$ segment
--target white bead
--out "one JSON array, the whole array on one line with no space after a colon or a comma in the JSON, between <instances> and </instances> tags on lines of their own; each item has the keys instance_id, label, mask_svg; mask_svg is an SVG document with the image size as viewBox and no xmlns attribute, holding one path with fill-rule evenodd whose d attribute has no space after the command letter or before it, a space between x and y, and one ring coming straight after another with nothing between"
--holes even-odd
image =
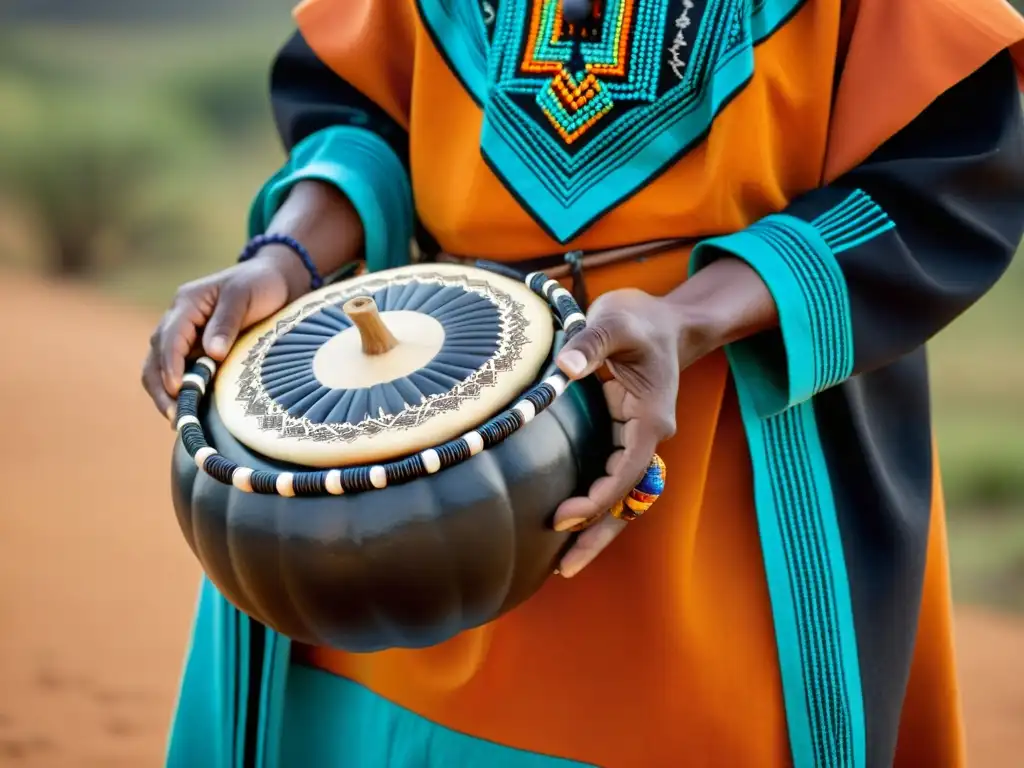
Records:
<instances>
[{"instance_id":1,"label":"white bead","mask_svg":"<svg viewBox=\"0 0 1024 768\"><path fill-rule=\"evenodd\" d=\"M536 272L532 272L527 275L525 279L525 283L528 287L532 285L533 280L542 273Z\"/></svg>"},{"instance_id":2,"label":"white bead","mask_svg":"<svg viewBox=\"0 0 1024 768\"><path fill-rule=\"evenodd\" d=\"M332 495L344 495L344 490L341 480L342 480L342 474L340 470L334 469L327 472L325 480L325 486L327 491Z\"/></svg>"},{"instance_id":3,"label":"white bead","mask_svg":"<svg viewBox=\"0 0 1024 768\"><path fill-rule=\"evenodd\" d=\"M464 434L463 438L468 444L471 456L475 456L484 450L484 441L482 435L475 431Z\"/></svg>"},{"instance_id":4,"label":"white bead","mask_svg":"<svg viewBox=\"0 0 1024 768\"><path fill-rule=\"evenodd\" d=\"M439 455L435 449L427 449L420 454L421 460L426 470L427 474L433 474L437 472L441 469L441 461Z\"/></svg>"},{"instance_id":5,"label":"white bead","mask_svg":"<svg viewBox=\"0 0 1024 768\"><path fill-rule=\"evenodd\" d=\"M567 381L563 375L556 374L543 381L553 388L556 397L557 397L564 393Z\"/></svg>"},{"instance_id":6,"label":"white bead","mask_svg":"<svg viewBox=\"0 0 1024 768\"><path fill-rule=\"evenodd\" d=\"M185 425L192 424L200 425L200 422L198 418L194 416L184 416L179 419L176 429L180 431Z\"/></svg>"},{"instance_id":7,"label":"white bead","mask_svg":"<svg viewBox=\"0 0 1024 768\"><path fill-rule=\"evenodd\" d=\"M524 424L531 422L536 415L536 409L532 402L524 400L519 402L514 406L514 410L518 411L522 416Z\"/></svg>"},{"instance_id":8,"label":"white bead","mask_svg":"<svg viewBox=\"0 0 1024 768\"><path fill-rule=\"evenodd\" d=\"M251 478L254 470L244 467L239 467L232 473L232 483L234 487L244 492L249 493L253 491L251 482Z\"/></svg>"},{"instance_id":9,"label":"white bead","mask_svg":"<svg viewBox=\"0 0 1024 768\"><path fill-rule=\"evenodd\" d=\"M370 468L370 482L375 488L380 489L387 487L387 476L385 468L379 465L377 465Z\"/></svg>"},{"instance_id":10,"label":"white bead","mask_svg":"<svg viewBox=\"0 0 1024 768\"><path fill-rule=\"evenodd\" d=\"M294 486L294 474L289 472L279 474L276 481L276 489L278 494L283 497L292 497L295 495Z\"/></svg>"},{"instance_id":11,"label":"white bead","mask_svg":"<svg viewBox=\"0 0 1024 768\"><path fill-rule=\"evenodd\" d=\"M201 395L205 395L206 384L203 378L197 374L191 373L183 375L182 384L189 383L195 384Z\"/></svg>"},{"instance_id":12,"label":"white bead","mask_svg":"<svg viewBox=\"0 0 1024 768\"><path fill-rule=\"evenodd\" d=\"M557 280L549 279L542 288L542 292L546 297L550 298L552 291L553 291L560 286Z\"/></svg>"},{"instance_id":13,"label":"white bead","mask_svg":"<svg viewBox=\"0 0 1024 768\"><path fill-rule=\"evenodd\" d=\"M567 331L572 326L579 323L585 323L587 318L582 314L577 312L569 315L563 322L563 329Z\"/></svg>"},{"instance_id":14,"label":"white bead","mask_svg":"<svg viewBox=\"0 0 1024 768\"><path fill-rule=\"evenodd\" d=\"M208 357L204 356L196 360L196 363L205 367L210 371L211 376L215 374L217 370L217 365L215 361Z\"/></svg>"},{"instance_id":15,"label":"white bead","mask_svg":"<svg viewBox=\"0 0 1024 768\"><path fill-rule=\"evenodd\" d=\"M199 449L196 453L194 459L196 464L199 469L203 469L205 463L208 458L219 453L213 448L208 446Z\"/></svg>"},{"instance_id":16,"label":"white bead","mask_svg":"<svg viewBox=\"0 0 1024 768\"><path fill-rule=\"evenodd\" d=\"M556 301L564 296L572 299L572 294L568 291L560 286L559 286L554 290L552 291L551 298L552 301Z\"/></svg>"}]
</instances>

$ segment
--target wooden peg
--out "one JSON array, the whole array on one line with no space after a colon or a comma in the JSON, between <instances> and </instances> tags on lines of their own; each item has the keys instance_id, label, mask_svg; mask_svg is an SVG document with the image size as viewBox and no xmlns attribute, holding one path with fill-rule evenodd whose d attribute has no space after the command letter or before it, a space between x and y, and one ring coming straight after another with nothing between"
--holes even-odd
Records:
<instances>
[{"instance_id":1,"label":"wooden peg","mask_svg":"<svg viewBox=\"0 0 1024 768\"><path fill-rule=\"evenodd\" d=\"M376 304L372 298L364 296L354 298L345 303L342 308L343 312L352 320L358 330L361 339L363 352L367 355L379 355L390 351L398 345L398 341L383 322Z\"/></svg>"}]
</instances>

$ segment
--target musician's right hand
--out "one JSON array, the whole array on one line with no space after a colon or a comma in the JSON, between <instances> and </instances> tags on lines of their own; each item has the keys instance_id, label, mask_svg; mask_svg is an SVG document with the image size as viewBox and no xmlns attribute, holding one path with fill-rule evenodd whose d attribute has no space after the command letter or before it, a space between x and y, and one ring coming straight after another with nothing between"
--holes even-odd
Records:
<instances>
[{"instance_id":1,"label":"musician's right hand","mask_svg":"<svg viewBox=\"0 0 1024 768\"><path fill-rule=\"evenodd\" d=\"M309 290L310 276L299 257L284 245L268 245L250 260L182 286L151 338L151 346L143 369L142 382L158 409L173 423L176 399L188 356L204 354L221 362L232 347L241 331L271 315ZM294 186L272 220L267 232L287 234L301 242L310 253L321 275L328 275L358 256L363 246L363 228L358 214L348 199L332 185L314 180L303 180Z\"/></svg>"},{"instance_id":2,"label":"musician's right hand","mask_svg":"<svg viewBox=\"0 0 1024 768\"><path fill-rule=\"evenodd\" d=\"M174 420L175 402L185 370L186 360L190 355L204 354L221 362L232 347L241 331L271 315L308 289L309 277L300 260L284 246L269 245L251 260L181 286L150 340L150 348L143 368L142 383L158 409L170 420Z\"/></svg>"}]
</instances>

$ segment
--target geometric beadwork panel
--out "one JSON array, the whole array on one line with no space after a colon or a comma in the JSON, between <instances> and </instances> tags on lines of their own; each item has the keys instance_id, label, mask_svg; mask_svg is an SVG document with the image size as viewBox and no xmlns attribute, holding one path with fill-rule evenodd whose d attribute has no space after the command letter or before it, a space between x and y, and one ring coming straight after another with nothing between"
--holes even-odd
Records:
<instances>
[{"instance_id":1,"label":"geometric beadwork panel","mask_svg":"<svg viewBox=\"0 0 1024 768\"><path fill-rule=\"evenodd\" d=\"M479 148L489 165L532 215L556 240L564 243L656 177L703 138L719 113L754 74L753 48L791 17L803 0L592 0L588 19L572 23L563 18L561 0L418 0L419 12L450 67L485 112Z\"/></svg>"}]
</instances>

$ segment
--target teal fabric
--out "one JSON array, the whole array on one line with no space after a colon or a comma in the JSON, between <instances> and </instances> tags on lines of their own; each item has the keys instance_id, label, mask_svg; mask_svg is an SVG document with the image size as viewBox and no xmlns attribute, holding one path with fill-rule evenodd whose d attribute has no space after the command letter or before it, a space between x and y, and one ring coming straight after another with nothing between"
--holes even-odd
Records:
<instances>
[{"instance_id":1,"label":"teal fabric","mask_svg":"<svg viewBox=\"0 0 1024 768\"><path fill-rule=\"evenodd\" d=\"M554 239L566 244L610 210L654 180L705 135L720 112L750 80L754 72L754 48L790 20L806 0L706 0L701 17L685 27L665 22L679 11L670 0L644 0L636 5L627 57L642 64L630 68L629 77L604 80L594 104L578 114L551 98L551 74L526 74L521 67L525 33L533 12L529 0L504 0L487 17L483 4L456 0L416 0L426 28L456 77L485 112L479 145L489 164L512 194ZM598 105L618 105L592 131L592 140L570 147L552 134L534 106L547 107L570 131ZM648 63L672 45L672 37L685 29L691 29L686 57L691 63L676 81L658 80L659 65ZM535 52L540 60L571 63L572 43L552 40L553 6L545 6L544 31L534 39ZM582 43L583 54L604 62L617 61L618 37L607 36ZM605 17L615 19L622 8L621 0L610 0L604 5ZM524 96L536 104L524 108Z\"/></svg>"},{"instance_id":2,"label":"teal fabric","mask_svg":"<svg viewBox=\"0 0 1024 768\"><path fill-rule=\"evenodd\" d=\"M250 209L249 237L263 233L290 190L298 181L314 179L332 184L347 196L360 216L365 229L365 258L369 272L392 268L408 263L410 242L413 234L414 212L410 180L403 164L383 139L366 129L336 125L313 134L294 147L288 161L260 190Z\"/></svg>"},{"instance_id":3,"label":"teal fabric","mask_svg":"<svg viewBox=\"0 0 1024 768\"><path fill-rule=\"evenodd\" d=\"M816 426L813 401L803 402L775 416L763 419L754 407L751 390L733 367L753 467L755 506L773 618L792 757L795 768L864 768L866 751L865 716L856 633L842 544L829 477Z\"/></svg>"},{"instance_id":4,"label":"teal fabric","mask_svg":"<svg viewBox=\"0 0 1024 768\"><path fill-rule=\"evenodd\" d=\"M779 311L780 335L764 334L732 344L727 350L737 376L748 383L752 406L761 417L769 417L805 401L852 376L854 365L854 343L850 302L846 282L836 256L885 233L895 226L882 209L864 191L856 190L840 204L809 222L785 214L771 215L736 233L700 242L693 251L690 267L691 275L724 252L742 259L756 269L771 291Z\"/></svg>"},{"instance_id":5,"label":"teal fabric","mask_svg":"<svg viewBox=\"0 0 1024 768\"><path fill-rule=\"evenodd\" d=\"M279 766L286 768L291 764L281 759L281 733L286 701L285 695L289 678L291 651L291 640L267 628L261 627L242 615L241 620L265 632L265 645L264 660L260 685L259 722L257 728L258 738L256 747L257 751L255 765L259 768L275 768Z\"/></svg>"},{"instance_id":6,"label":"teal fabric","mask_svg":"<svg viewBox=\"0 0 1024 768\"><path fill-rule=\"evenodd\" d=\"M254 622L231 605L204 576L201 584L191 637L170 732L165 764L170 768L243 768L246 711L236 711L236 702L245 702L254 687L258 690L259 700L255 768L286 768L308 764L281 760L282 724L290 685L290 640ZM263 232L292 186L302 179L316 179L331 183L347 195L358 212L364 227L367 269L372 272L408 264L413 221L413 205L408 175L395 154L381 138L361 128L333 127L314 134L295 147L287 163L263 186L250 208L249 236ZM265 632L264 661L260 680L250 678L250 642L253 632Z\"/></svg>"},{"instance_id":7,"label":"teal fabric","mask_svg":"<svg viewBox=\"0 0 1024 768\"><path fill-rule=\"evenodd\" d=\"M853 368L853 339L849 300L844 277L826 240L813 226L793 217L782 214L769 216L743 231L701 242L695 247L691 260L691 273L723 253L741 258L757 271L771 291L779 313L781 339L771 334L756 336L730 345L727 350L737 375L748 384L753 407L763 418L777 414L848 378Z\"/></svg>"},{"instance_id":8,"label":"teal fabric","mask_svg":"<svg viewBox=\"0 0 1024 768\"><path fill-rule=\"evenodd\" d=\"M741 232L700 242L692 252L691 275L724 253L743 259L759 273L777 302L781 333L765 334L727 346L726 352L735 381L753 466L755 505L773 615L792 756L797 768L864 768L866 757L865 715L857 640L847 571L832 489L815 419L815 395L852 376L854 353L850 300L838 255L893 228L892 222L867 194L856 191L835 208L808 222L786 214L770 215Z\"/></svg>"},{"instance_id":9,"label":"teal fabric","mask_svg":"<svg viewBox=\"0 0 1024 768\"><path fill-rule=\"evenodd\" d=\"M170 768L244 768L245 763L246 703L252 689L258 690L259 700L255 768L276 768L289 765L280 761L281 729L290 661L291 640L251 620L229 603L205 576L201 582L198 603L164 763ZM265 648L262 671L258 680L249 676L251 639L255 632L264 632Z\"/></svg>"},{"instance_id":10,"label":"teal fabric","mask_svg":"<svg viewBox=\"0 0 1024 768\"><path fill-rule=\"evenodd\" d=\"M472 99L479 105L486 101L488 86L487 74L488 66L488 35L480 3L467 3L462 0L416 0L421 17L427 21L427 28L450 69L459 80Z\"/></svg>"},{"instance_id":11,"label":"teal fabric","mask_svg":"<svg viewBox=\"0 0 1024 768\"><path fill-rule=\"evenodd\" d=\"M320 670L294 666L289 674L281 749L281 764L286 768L305 766L320 768L535 768L583 768L584 764L511 748L470 736L438 725L375 694L361 685Z\"/></svg>"},{"instance_id":12,"label":"teal fabric","mask_svg":"<svg viewBox=\"0 0 1024 768\"><path fill-rule=\"evenodd\" d=\"M235 726L234 698L237 643L237 613L220 595L205 577L200 588L192 634L186 655L187 661L182 678L168 745L166 765L172 768L187 768L204 764L212 768L228 768L235 764Z\"/></svg>"},{"instance_id":13,"label":"teal fabric","mask_svg":"<svg viewBox=\"0 0 1024 768\"><path fill-rule=\"evenodd\" d=\"M819 233L833 255L837 255L863 244L895 228L895 224L882 209L869 195L861 190L856 190L842 203L813 220L810 226Z\"/></svg>"}]
</instances>

